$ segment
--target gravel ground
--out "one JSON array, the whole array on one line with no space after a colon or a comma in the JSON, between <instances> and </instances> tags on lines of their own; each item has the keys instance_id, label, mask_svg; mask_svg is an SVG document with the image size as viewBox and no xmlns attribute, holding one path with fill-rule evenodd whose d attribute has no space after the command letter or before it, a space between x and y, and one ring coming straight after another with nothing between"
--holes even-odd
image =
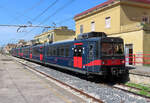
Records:
<instances>
[{"instance_id":1,"label":"gravel ground","mask_svg":"<svg viewBox=\"0 0 150 103\"><path fill-rule=\"evenodd\" d=\"M84 80L74 76L68 75L70 74L63 73L59 71L54 70L47 67L42 66L37 64L26 61L20 60L22 61L28 65L29 65L38 69L39 70L40 70L52 76L53 77L66 83L73 86L74 87L78 88L89 94L91 94L91 95L101 99L102 100L107 103L150 103L150 101L147 100L138 96L135 96L133 95L120 90L109 88L111 87L104 86L102 83L102 85L92 82Z\"/></svg>"}]
</instances>

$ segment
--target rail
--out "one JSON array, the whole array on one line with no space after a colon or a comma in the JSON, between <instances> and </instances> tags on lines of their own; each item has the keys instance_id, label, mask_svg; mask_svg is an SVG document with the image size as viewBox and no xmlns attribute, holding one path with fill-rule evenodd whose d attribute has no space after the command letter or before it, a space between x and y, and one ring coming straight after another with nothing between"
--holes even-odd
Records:
<instances>
[{"instance_id":1,"label":"rail","mask_svg":"<svg viewBox=\"0 0 150 103\"><path fill-rule=\"evenodd\" d=\"M52 80L53 80L62 85L69 88L75 92L79 93L81 95L86 97L87 98L91 99L92 101L92 102L96 103L94 102L99 103L105 103L103 101L98 98L95 97L87 93L82 90L76 88L72 86L57 79L53 77L48 74L36 69L37 68L35 68L24 63L18 60L14 60L17 62L25 66L25 67L29 67L27 68L41 74L42 75Z\"/></svg>"}]
</instances>

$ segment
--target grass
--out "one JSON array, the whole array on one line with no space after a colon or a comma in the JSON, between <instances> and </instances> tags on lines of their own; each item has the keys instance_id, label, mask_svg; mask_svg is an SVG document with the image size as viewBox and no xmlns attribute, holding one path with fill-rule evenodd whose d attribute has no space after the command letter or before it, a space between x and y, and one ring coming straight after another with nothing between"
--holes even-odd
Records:
<instances>
[{"instance_id":1,"label":"grass","mask_svg":"<svg viewBox=\"0 0 150 103\"><path fill-rule=\"evenodd\" d=\"M145 66L150 67L150 64L142 64Z\"/></svg>"},{"instance_id":2,"label":"grass","mask_svg":"<svg viewBox=\"0 0 150 103\"><path fill-rule=\"evenodd\" d=\"M136 93L142 95L149 97L150 97L150 88L139 84L131 83L126 83L125 85L132 87L136 87L135 88L141 89L141 90L137 92L130 90L131 91Z\"/></svg>"},{"instance_id":3,"label":"grass","mask_svg":"<svg viewBox=\"0 0 150 103\"><path fill-rule=\"evenodd\" d=\"M147 92L142 90L138 92L135 93L142 95L149 97L150 97L150 94Z\"/></svg>"},{"instance_id":4,"label":"grass","mask_svg":"<svg viewBox=\"0 0 150 103\"><path fill-rule=\"evenodd\" d=\"M132 87L134 87L142 90L143 91L150 92L150 88L139 84L131 83L126 83L125 85Z\"/></svg>"}]
</instances>

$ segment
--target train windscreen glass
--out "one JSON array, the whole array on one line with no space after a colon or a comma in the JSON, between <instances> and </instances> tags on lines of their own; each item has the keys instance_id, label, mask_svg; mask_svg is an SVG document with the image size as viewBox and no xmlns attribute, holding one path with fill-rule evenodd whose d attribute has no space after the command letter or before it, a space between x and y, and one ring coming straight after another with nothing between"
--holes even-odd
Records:
<instances>
[{"instance_id":1,"label":"train windscreen glass","mask_svg":"<svg viewBox=\"0 0 150 103\"><path fill-rule=\"evenodd\" d=\"M104 42L103 44L102 42L102 55L105 56L120 56L124 54L124 48L123 43L113 43L109 42L111 43Z\"/></svg>"}]
</instances>

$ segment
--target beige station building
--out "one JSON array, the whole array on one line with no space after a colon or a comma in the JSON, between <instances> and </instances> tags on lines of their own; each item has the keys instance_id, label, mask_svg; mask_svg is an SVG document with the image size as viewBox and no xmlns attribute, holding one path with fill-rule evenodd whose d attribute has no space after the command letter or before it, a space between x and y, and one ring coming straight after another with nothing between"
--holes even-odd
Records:
<instances>
[{"instance_id":1,"label":"beige station building","mask_svg":"<svg viewBox=\"0 0 150 103\"><path fill-rule=\"evenodd\" d=\"M74 31L69 29L65 26L62 26L57 28L47 31L49 32L45 32L41 34L34 37L35 42L38 44L50 43L60 41L66 40L70 40L75 38L75 32Z\"/></svg>"},{"instance_id":2,"label":"beige station building","mask_svg":"<svg viewBox=\"0 0 150 103\"><path fill-rule=\"evenodd\" d=\"M125 45L125 52L127 55L130 54L138 54L139 56L143 54L150 54L150 0L109 0L105 2L87 10L82 12L82 13L76 15L74 18L76 25L76 36L81 33L84 33L93 31L100 32L104 32L109 36L116 37L120 37L124 39ZM141 59L138 61L142 62L146 62L148 60Z\"/></svg>"}]
</instances>

